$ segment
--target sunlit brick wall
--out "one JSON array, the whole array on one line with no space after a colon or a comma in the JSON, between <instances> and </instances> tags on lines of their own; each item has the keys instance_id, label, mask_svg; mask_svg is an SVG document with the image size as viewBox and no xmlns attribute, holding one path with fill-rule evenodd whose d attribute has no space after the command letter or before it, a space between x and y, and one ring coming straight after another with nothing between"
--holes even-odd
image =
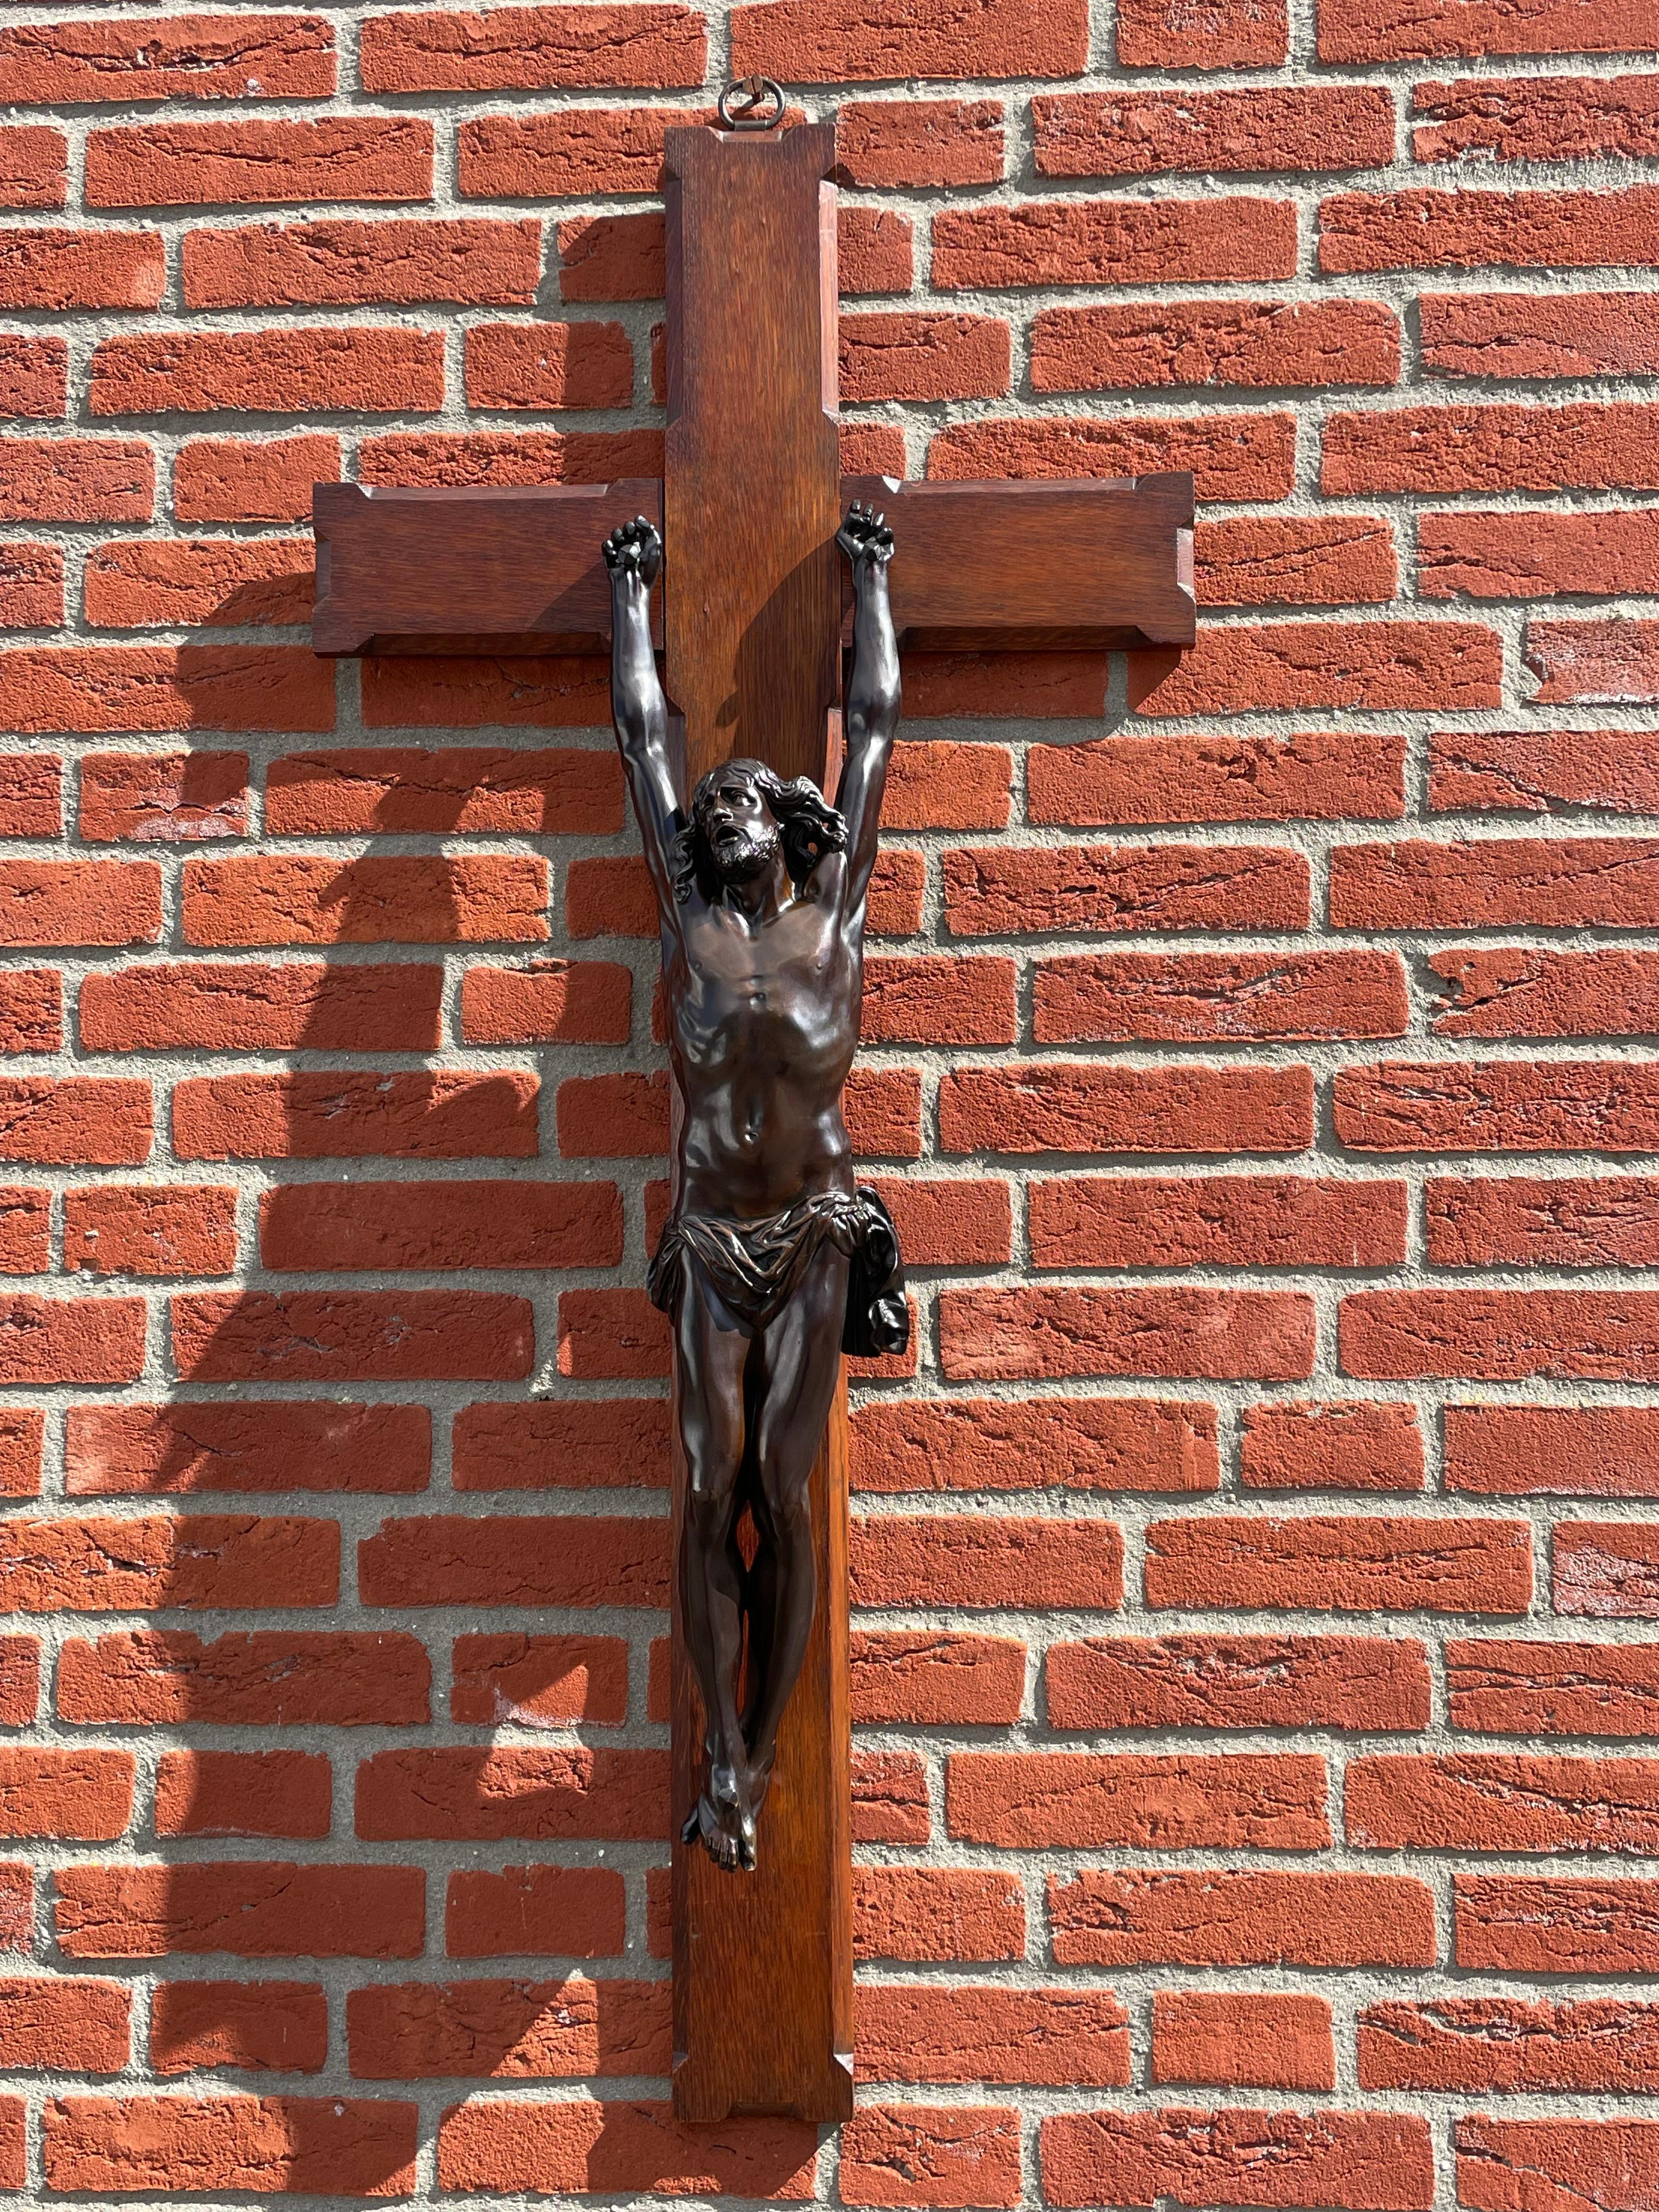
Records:
<instances>
[{"instance_id":1,"label":"sunlit brick wall","mask_svg":"<svg viewBox=\"0 0 1659 2212\"><path fill-rule=\"evenodd\" d=\"M28 2198L781 2195L854 2206L1267 2206L1362 2212L1655 2212L1659 1968L1659 17L1655 0L778 0L726 12L628 3L210 13L25 3L0 22L0 849L1 1488L7 1495L0 1669L0 2186ZM641 1290L667 1125L649 904L592 661L316 661L308 650L313 479L434 485L599 481L660 466L661 131L755 68L842 124L846 460L902 476L1196 473L1201 641L1188 658L911 659L851 1121L911 1256L916 1357L857 1388L854 1553L860 2113L836 2141L768 2120L686 2134L667 2118L665 1335Z\"/></svg>"}]
</instances>

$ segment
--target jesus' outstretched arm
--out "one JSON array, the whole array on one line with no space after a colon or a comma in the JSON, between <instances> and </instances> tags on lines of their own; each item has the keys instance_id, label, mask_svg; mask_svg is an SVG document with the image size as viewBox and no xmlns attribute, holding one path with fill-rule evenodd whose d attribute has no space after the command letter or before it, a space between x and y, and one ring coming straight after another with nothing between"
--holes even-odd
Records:
<instances>
[{"instance_id":1,"label":"jesus' outstretched arm","mask_svg":"<svg viewBox=\"0 0 1659 2212\"><path fill-rule=\"evenodd\" d=\"M884 518L857 504L850 509L836 541L852 563L854 591L854 655L844 711L845 763L836 803L848 826L848 913L860 915L877 854L880 814L889 757L902 707L899 663L889 598L887 570L895 542Z\"/></svg>"},{"instance_id":2,"label":"jesus' outstretched arm","mask_svg":"<svg viewBox=\"0 0 1659 2212\"><path fill-rule=\"evenodd\" d=\"M611 532L603 548L612 587L612 703L615 730L664 927L676 927L678 910L672 883L675 839L684 824L667 741L667 706L655 664L650 629L650 592L663 567L661 536L643 516Z\"/></svg>"}]
</instances>

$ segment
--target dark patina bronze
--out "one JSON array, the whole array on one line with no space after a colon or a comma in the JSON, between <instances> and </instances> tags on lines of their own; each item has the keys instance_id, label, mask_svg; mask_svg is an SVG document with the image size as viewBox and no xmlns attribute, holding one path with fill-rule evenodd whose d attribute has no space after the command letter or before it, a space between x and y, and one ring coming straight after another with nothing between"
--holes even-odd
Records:
<instances>
[{"instance_id":1,"label":"dark patina bronze","mask_svg":"<svg viewBox=\"0 0 1659 2212\"><path fill-rule=\"evenodd\" d=\"M683 805L668 750L667 708L650 641L649 593L662 568L662 538L644 517L615 530L605 544L613 599L612 714L658 906L672 1058L680 1102L672 1210L650 1267L650 1293L674 1323L679 1427L687 1489L680 1562L686 1640L706 1714L707 1777L683 1832L724 1868L752 1868L781 1719L800 1669L817 1600L807 1481L825 1428L843 1347L866 1352L903 1349L908 1326L892 1222L874 1193L856 1187L840 1101L859 1038L866 914L888 761L900 711L899 668L885 574L894 541L882 517L854 505L836 537L854 576L854 651L844 708L845 763L833 808L807 777L785 781L757 760L732 759L708 774ZM746 1508L757 1547L746 1564L738 1530Z\"/></svg>"}]
</instances>

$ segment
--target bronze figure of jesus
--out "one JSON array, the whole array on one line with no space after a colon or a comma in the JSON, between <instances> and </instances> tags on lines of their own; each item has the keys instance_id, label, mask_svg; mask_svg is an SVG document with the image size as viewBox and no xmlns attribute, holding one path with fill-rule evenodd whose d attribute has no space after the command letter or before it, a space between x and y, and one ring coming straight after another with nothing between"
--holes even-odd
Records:
<instances>
[{"instance_id":1,"label":"bronze figure of jesus","mask_svg":"<svg viewBox=\"0 0 1659 2212\"><path fill-rule=\"evenodd\" d=\"M842 1351L902 1350L908 1328L892 1223L875 1194L855 1186L840 1099L860 1036L864 928L886 771L900 708L899 666L885 576L894 543L882 517L854 506L836 537L854 570L855 647L844 708L845 763L834 808L806 777L785 781L758 761L732 758L705 776L684 807L668 752L667 709L651 645L648 599L663 562L661 538L643 518L615 531L605 544L613 605L612 698L617 734L658 905L671 1053L681 1105L672 1211L650 1266L648 1287L675 1328L679 1426L687 1484L680 1572L685 1638L706 1715L707 1779L683 1831L725 1869L751 1868L782 1715L804 1662L817 1596L808 1481L833 1401ZM746 1507L757 1546L747 1564L738 1535Z\"/></svg>"}]
</instances>

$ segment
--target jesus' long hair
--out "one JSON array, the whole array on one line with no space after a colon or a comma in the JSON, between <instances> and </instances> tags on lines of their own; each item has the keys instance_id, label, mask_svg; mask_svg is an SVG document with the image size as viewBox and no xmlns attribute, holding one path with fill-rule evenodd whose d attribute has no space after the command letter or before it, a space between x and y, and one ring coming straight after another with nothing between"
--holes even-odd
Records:
<instances>
[{"instance_id":1,"label":"jesus' long hair","mask_svg":"<svg viewBox=\"0 0 1659 2212\"><path fill-rule=\"evenodd\" d=\"M783 780L763 763L736 757L709 771L699 782L692 796L689 819L675 837L672 858L674 893L678 902L686 902L695 888L711 901L719 896L721 880L705 832L707 805L718 781L735 772L760 793L780 827L784 860L793 883L803 884L825 853L846 850L848 837L844 817L826 800L809 777Z\"/></svg>"}]
</instances>

